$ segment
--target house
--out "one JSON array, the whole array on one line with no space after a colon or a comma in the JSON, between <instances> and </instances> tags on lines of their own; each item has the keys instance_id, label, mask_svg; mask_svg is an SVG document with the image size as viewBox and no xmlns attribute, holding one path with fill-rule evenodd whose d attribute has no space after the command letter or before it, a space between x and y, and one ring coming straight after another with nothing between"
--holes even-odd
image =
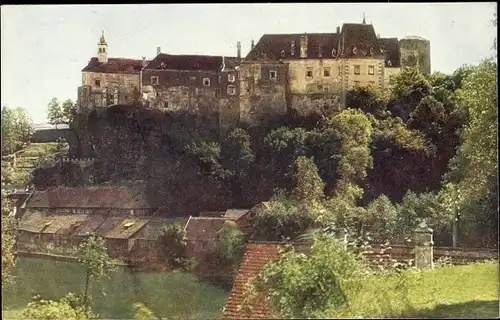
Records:
<instances>
[{"instance_id":1,"label":"house","mask_svg":"<svg viewBox=\"0 0 500 320\"><path fill-rule=\"evenodd\" d=\"M78 89L78 95L77 108L78 112L85 112L95 108L105 108L111 105L120 104L131 104L138 101L140 97L140 73L143 66L149 62L144 59L112 58L108 57L108 46L103 33L97 45L97 57L92 57L86 66L82 70L82 84Z\"/></svg>"},{"instance_id":2,"label":"house","mask_svg":"<svg viewBox=\"0 0 500 320\"><path fill-rule=\"evenodd\" d=\"M254 276L261 272L266 264L271 261L275 261L280 258L282 246L277 243L250 243L246 246L243 261L240 267L224 309L223 320L242 319L267 319L278 318L274 317L263 296L258 296L249 307L250 311L242 308L242 304L247 283Z\"/></svg>"},{"instance_id":3,"label":"house","mask_svg":"<svg viewBox=\"0 0 500 320\"><path fill-rule=\"evenodd\" d=\"M334 32L330 33L278 34L264 34L240 64L240 121L247 123L259 122L262 116L268 117L290 113L305 115L316 113L327 115L337 114L345 105L345 93L353 87L371 85L383 89L389 87L389 77L399 72L402 67L411 66L420 68L425 74L430 74L430 42L422 38L413 37L400 40L396 38L381 38L376 34L373 25L364 22L360 23L345 23Z\"/></svg>"},{"instance_id":4,"label":"house","mask_svg":"<svg viewBox=\"0 0 500 320\"><path fill-rule=\"evenodd\" d=\"M265 213L270 207L270 202L266 201L267 202L261 202L256 205L247 211L243 214L235 221L238 227L242 232L247 239L250 234L252 225L252 219L256 217Z\"/></svg>"},{"instance_id":5,"label":"house","mask_svg":"<svg viewBox=\"0 0 500 320\"><path fill-rule=\"evenodd\" d=\"M131 218L109 217L96 231L96 235L103 237L110 256L128 260L129 255L134 245L135 239L132 238L139 230L149 223L149 219Z\"/></svg>"},{"instance_id":6,"label":"house","mask_svg":"<svg viewBox=\"0 0 500 320\"><path fill-rule=\"evenodd\" d=\"M131 237L133 241L133 246L129 256L132 262L137 263L145 262L150 264L158 262L159 253L158 250L158 238L162 235L164 228L168 225L177 224L183 228L186 224L189 218L187 217L179 217L177 218L151 218L147 224Z\"/></svg>"},{"instance_id":7,"label":"house","mask_svg":"<svg viewBox=\"0 0 500 320\"><path fill-rule=\"evenodd\" d=\"M77 226L88 217L82 214L56 215L49 215L45 213L37 211L29 211L24 214L17 228L17 246L18 250L37 251L48 245L72 245L72 240L71 235Z\"/></svg>"},{"instance_id":8,"label":"house","mask_svg":"<svg viewBox=\"0 0 500 320\"><path fill-rule=\"evenodd\" d=\"M146 198L145 193L141 190L122 187L102 187L90 188L78 187L74 188L64 187L57 187L43 191L35 191L26 203L25 210L32 210L57 214L99 214L107 216L152 216L158 209L153 207Z\"/></svg>"},{"instance_id":9,"label":"house","mask_svg":"<svg viewBox=\"0 0 500 320\"><path fill-rule=\"evenodd\" d=\"M84 242L87 237L91 234L95 234L95 231L103 224L107 217L103 215L88 215L85 220L80 223L75 229L72 235L74 245L77 246Z\"/></svg>"},{"instance_id":10,"label":"house","mask_svg":"<svg viewBox=\"0 0 500 320\"><path fill-rule=\"evenodd\" d=\"M205 253L214 250L217 244L218 234L222 228L226 220L225 218L203 217L190 217L187 222L184 228L186 235L187 248L186 249L188 257L200 257Z\"/></svg>"}]
</instances>

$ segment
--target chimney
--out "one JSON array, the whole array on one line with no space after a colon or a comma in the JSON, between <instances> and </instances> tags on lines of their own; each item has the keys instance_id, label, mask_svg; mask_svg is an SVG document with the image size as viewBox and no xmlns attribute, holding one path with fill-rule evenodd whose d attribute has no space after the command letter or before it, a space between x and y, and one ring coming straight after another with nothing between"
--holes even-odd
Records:
<instances>
[{"instance_id":1,"label":"chimney","mask_svg":"<svg viewBox=\"0 0 500 320\"><path fill-rule=\"evenodd\" d=\"M340 26L337 26L337 34L340 34Z\"/></svg>"},{"instance_id":2,"label":"chimney","mask_svg":"<svg viewBox=\"0 0 500 320\"><path fill-rule=\"evenodd\" d=\"M252 38L251 43L251 50L253 50L255 45L254 46L254 41Z\"/></svg>"},{"instance_id":3,"label":"chimney","mask_svg":"<svg viewBox=\"0 0 500 320\"><path fill-rule=\"evenodd\" d=\"M377 33L377 38L380 38L380 33Z\"/></svg>"},{"instance_id":4,"label":"chimney","mask_svg":"<svg viewBox=\"0 0 500 320\"><path fill-rule=\"evenodd\" d=\"M157 55L161 53L161 47L158 46L157 49Z\"/></svg>"},{"instance_id":5,"label":"chimney","mask_svg":"<svg viewBox=\"0 0 500 320\"><path fill-rule=\"evenodd\" d=\"M237 43L237 58L240 59L241 59L241 43L239 40Z\"/></svg>"},{"instance_id":6,"label":"chimney","mask_svg":"<svg viewBox=\"0 0 500 320\"><path fill-rule=\"evenodd\" d=\"M307 58L307 55L308 39L306 32L302 37L301 35L300 46L300 57L303 58Z\"/></svg>"}]
</instances>

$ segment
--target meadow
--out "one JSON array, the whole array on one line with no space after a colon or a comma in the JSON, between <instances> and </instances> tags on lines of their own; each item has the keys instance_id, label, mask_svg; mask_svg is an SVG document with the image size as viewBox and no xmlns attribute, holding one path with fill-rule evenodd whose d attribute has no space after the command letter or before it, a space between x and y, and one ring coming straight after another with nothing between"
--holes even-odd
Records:
<instances>
[{"instance_id":1,"label":"meadow","mask_svg":"<svg viewBox=\"0 0 500 320\"><path fill-rule=\"evenodd\" d=\"M220 318L228 295L224 290L209 284L200 281L191 275L179 272L161 272L153 273L128 271L122 267L108 279L104 279L99 283L92 286L93 309L99 314L99 318L110 319L133 319L132 305L137 302L142 302L158 316L168 319L215 319ZM46 299L58 299L64 296L69 292L80 293L84 290L85 278L84 268L77 263L28 258L18 258L16 269L16 278L15 283L3 291L2 300L2 319L21 319L21 311L35 294L39 294Z\"/></svg>"}]
</instances>

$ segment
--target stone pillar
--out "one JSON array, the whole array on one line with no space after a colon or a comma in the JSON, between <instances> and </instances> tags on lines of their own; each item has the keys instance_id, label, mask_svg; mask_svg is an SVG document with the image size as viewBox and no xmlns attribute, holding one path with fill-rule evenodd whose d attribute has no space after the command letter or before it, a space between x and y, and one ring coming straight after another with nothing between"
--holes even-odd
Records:
<instances>
[{"instance_id":1,"label":"stone pillar","mask_svg":"<svg viewBox=\"0 0 500 320\"><path fill-rule=\"evenodd\" d=\"M425 222L417 227L414 232L414 239L415 247L414 251L415 257L415 267L419 269L433 268L433 229L427 227Z\"/></svg>"}]
</instances>

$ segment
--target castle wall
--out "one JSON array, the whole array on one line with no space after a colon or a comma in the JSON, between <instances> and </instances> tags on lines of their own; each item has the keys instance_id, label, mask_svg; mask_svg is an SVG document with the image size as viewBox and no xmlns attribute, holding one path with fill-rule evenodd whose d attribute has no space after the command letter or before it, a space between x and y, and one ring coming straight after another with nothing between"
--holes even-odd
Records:
<instances>
[{"instance_id":1,"label":"castle wall","mask_svg":"<svg viewBox=\"0 0 500 320\"><path fill-rule=\"evenodd\" d=\"M244 63L240 65L239 79L240 89L240 94L239 98L240 104L240 122L253 124L265 118L271 118L277 115L283 115L287 113L287 102L286 98L288 70L285 64L273 61L268 62L250 63Z\"/></svg>"},{"instance_id":2,"label":"castle wall","mask_svg":"<svg viewBox=\"0 0 500 320\"><path fill-rule=\"evenodd\" d=\"M91 88L87 94L91 104L97 107L105 107L114 104L129 104L137 101L140 97L140 78L139 74L108 73L82 72L82 86Z\"/></svg>"},{"instance_id":3,"label":"castle wall","mask_svg":"<svg viewBox=\"0 0 500 320\"><path fill-rule=\"evenodd\" d=\"M339 93L341 90L341 73L339 60L333 59L305 59L301 60L288 60L287 62L289 66L289 76L290 94L311 94L334 93ZM312 71L312 77L307 76L307 71ZM329 76L325 76L324 71L329 70Z\"/></svg>"},{"instance_id":4,"label":"castle wall","mask_svg":"<svg viewBox=\"0 0 500 320\"><path fill-rule=\"evenodd\" d=\"M424 74L429 75L431 71L430 41L423 39L419 39L401 39L399 42L400 46L401 58L401 62L402 68L407 67L416 67Z\"/></svg>"},{"instance_id":5,"label":"castle wall","mask_svg":"<svg viewBox=\"0 0 500 320\"><path fill-rule=\"evenodd\" d=\"M207 71L154 70L144 70L142 78L142 87L143 99L152 107L167 111L184 111L193 114L218 114L220 110L228 111L228 117L237 110L238 87L236 73L233 71L229 72L223 71L219 72ZM153 77L158 77L158 85L153 82ZM231 119L224 119L224 121L234 121Z\"/></svg>"},{"instance_id":6,"label":"castle wall","mask_svg":"<svg viewBox=\"0 0 500 320\"><path fill-rule=\"evenodd\" d=\"M389 88L391 87L390 80L391 76L392 76L400 72L402 70L399 68L387 68L386 66L384 73L384 80L385 84L384 88Z\"/></svg>"}]
</instances>

